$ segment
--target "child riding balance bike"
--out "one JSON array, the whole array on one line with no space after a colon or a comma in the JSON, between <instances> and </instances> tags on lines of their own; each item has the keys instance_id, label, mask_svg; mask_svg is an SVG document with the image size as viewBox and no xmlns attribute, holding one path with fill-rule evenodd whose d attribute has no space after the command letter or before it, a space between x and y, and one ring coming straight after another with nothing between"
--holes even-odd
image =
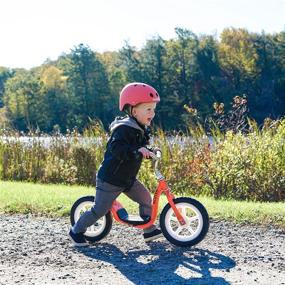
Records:
<instances>
[{"instance_id":1,"label":"child riding balance bike","mask_svg":"<svg viewBox=\"0 0 285 285\"><path fill-rule=\"evenodd\" d=\"M157 168L161 155L161 150L150 151L146 146L149 141L148 127L154 117L156 104L161 100L155 88L143 83L130 83L123 88L120 94L120 110L127 112L127 117L116 119L111 125L111 136L107 144L107 148L96 178L96 196L87 196L79 198L72 206L70 218L72 226L69 233L72 242L77 246L86 246L90 242L96 242L104 238L111 230L113 218L118 222L126 225L142 229L145 241L149 242L164 235L168 241L178 246L192 246L198 243L206 236L209 226L209 218L206 210L202 204L196 200L188 197L175 198L167 184L164 177ZM158 186L154 195L153 202L149 192L136 178L143 158L153 158L155 174L158 181ZM139 204L140 216L135 217L128 214L126 210L116 199L122 192L130 198ZM160 224L161 230L154 225L158 214L159 198L163 192L166 196L168 202L163 209L160 215Z\"/></svg>"}]
</instances>

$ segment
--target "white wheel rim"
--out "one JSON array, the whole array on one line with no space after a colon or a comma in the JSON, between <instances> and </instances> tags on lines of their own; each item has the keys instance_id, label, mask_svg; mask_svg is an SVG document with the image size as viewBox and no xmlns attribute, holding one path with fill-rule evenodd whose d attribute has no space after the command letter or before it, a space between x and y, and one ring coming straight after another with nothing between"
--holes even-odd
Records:
<instances>
[{"instance_id":1,"label":"white wheel rim","mask_svg":"<svg viewBox=\"0 0 285 285\"><path fill-rule=\"evenodd\" d=\"M175 239L184 242L190 241L194 239L201 233L203 225L203 220L202 216L200 212L194 205L187 203L182 203L175 204L177 208L183 217L186 223L185 225L181 225L178 220L172 208L168 209L165 219L165 224L167 232Z\"/></svg>"},{"instance_id":2,"label":"white wheel rim","mask_svg":"<svg viewBox=\"0 0 285 285\"><path fill-rule=\"evenodd\" d=\"M98 220L95 224L87 228L87 229L84 235L88 236L93 237L100 235L104 230L106 226L106 217L104 216ZM75 223L76 223L81 215L92 207L95 204L91 201L86 201L81 203L77 206L77 207L74 214L74 219Z\"/></svg>"}]
</instances>

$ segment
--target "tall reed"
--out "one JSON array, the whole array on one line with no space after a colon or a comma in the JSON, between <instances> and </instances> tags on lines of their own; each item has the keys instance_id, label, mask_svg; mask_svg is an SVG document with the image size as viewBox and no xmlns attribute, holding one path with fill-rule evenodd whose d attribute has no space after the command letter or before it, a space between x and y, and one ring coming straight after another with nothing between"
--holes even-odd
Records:
<instances>
[{"instance_id":1,"label":"tall reed","mask_svg":"<svg viewBox=\"0 0 285 285\"><path fill-rule=\"evenodd\" d=\"M261 130L253 121L249 121L249 128L246 134L231 130L221 133L217 127L211 127L212 136L208 136L201 125L191 126L187 133L180 133L169 136L160 129L156 130L152 144L161 148L163 155L161 165L161 170L175 193L182 193L186 195L208 195L218 198L230 198L248 200L271 201L285 201L285 118L280 120L266 123ZM94 179L104 154L108 136L100 122L94 122L83 134L73 131L64 136L60 134L55 134L51 136L34 133L29 133L27 137L28 141L22 142L22 135L18 132L6 133L1 136L0 143L0 180L6 180L33 181L32 182L94 185ZM149 189L155 189L156 183L150 160L143 161L139 177Z\"/></svg>"}]
</instances>

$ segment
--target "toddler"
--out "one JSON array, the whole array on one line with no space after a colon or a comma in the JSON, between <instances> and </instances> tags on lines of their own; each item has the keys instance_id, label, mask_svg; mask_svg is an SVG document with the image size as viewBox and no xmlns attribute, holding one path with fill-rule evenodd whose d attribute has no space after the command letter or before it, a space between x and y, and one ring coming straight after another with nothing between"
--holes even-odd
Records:
<instances>
[{"instance_id":1,"label":"toddler","mask_svg":"<svg viewBox=\"0 0 285 285\"><path fill-rule=\"evenodd\" d=\"M70 230L69 235L73 243L77 246L86 246L87 242L84 236L86 229L107 213L111 208L113 202L122 192L134 201L139 204L139 213L142 219L148 220L151 216L152 204L152 199L150 193L136 177L141 165L143 158L150 158L152 153L145 147L149 142L149 127L155 115L156 104L160 101L159 93L152 87L143 83L130 83L123 88L120 94L119 109L128 115L123 118L116 118L110 125L111 136L107 144L104 159L98 171L96 179L96 193L94 205L89 211L84 212L76 223ZM148 242L158 238L162 235L161 231L154 225L144 230L143 236L145 241Z\"/></svg>"}]
</instances>

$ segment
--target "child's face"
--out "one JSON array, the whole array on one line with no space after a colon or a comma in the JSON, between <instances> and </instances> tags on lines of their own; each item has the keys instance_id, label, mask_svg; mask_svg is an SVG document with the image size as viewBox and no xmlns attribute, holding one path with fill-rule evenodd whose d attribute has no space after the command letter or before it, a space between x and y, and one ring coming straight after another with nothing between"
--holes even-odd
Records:
<instances>
[{"instance_id":1,"label":"child's face","mask_svg":"<svg viewBox=\"0 0 285 285\"><path fill-rule=\"evenodd\" d=\"M155 113L156 103L142 103L132 108L132 114L137 120L137 121L143 125L150 126L151 122L153 119L155 115Z\"/></svg>"}]
</instances>

